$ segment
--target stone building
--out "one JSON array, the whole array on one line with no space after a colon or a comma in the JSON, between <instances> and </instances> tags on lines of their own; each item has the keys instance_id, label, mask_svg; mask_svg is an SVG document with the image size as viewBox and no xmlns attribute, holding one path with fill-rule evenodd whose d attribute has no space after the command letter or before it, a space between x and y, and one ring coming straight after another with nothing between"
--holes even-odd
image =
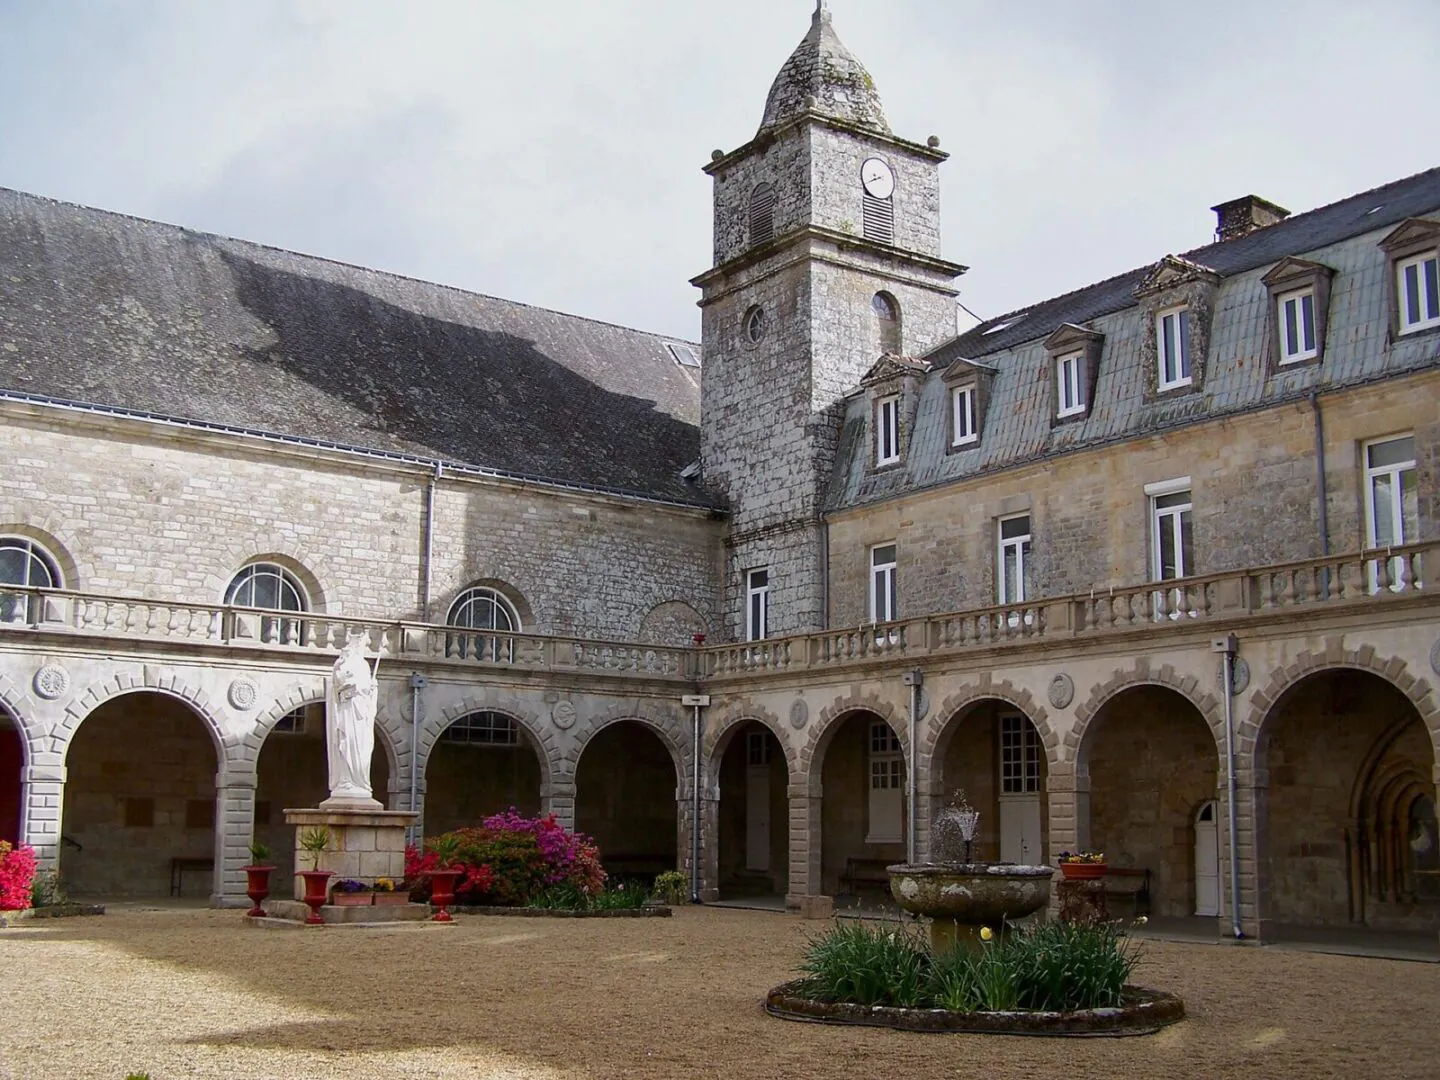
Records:
<instances>
[{"instance_id":1,"label":"stone building","mask_svg":"<svg viewBox=\"0 0 1440 1080\"><path fill-rule=\"evenodd\" d=\"M642 874L677 865L694 872L704 899L742 892L853 897L875 886L887 863L928 853L930 815L960 788L981 811L980 855L1033 863L1077 847L1102 849L1158 915L1214 917L1222 932L1266 936L1285 924L1440 929L1440 844L1436 829L1440 611L1428 578L1440 557L1440 169L1297 215L1253 196L1218 204L1217 242L1145 266L955 334L954 281L966 268L940 258L939 147L892 134L872 80L836 36L824 4L772 87L755 138L714 158L715 264L700 275L702 343L684 342L151 222L0 191L0 676L0 834L27 839L80 893L197 893L236 903L252 836L288 850L280 810L323 797L322 703L329 666L348 633L364 631L382 683L373 782L393 809L417 808L431 834L508 806L549 811L596 836L613 871Z\"/></svg>"}]
</instances>

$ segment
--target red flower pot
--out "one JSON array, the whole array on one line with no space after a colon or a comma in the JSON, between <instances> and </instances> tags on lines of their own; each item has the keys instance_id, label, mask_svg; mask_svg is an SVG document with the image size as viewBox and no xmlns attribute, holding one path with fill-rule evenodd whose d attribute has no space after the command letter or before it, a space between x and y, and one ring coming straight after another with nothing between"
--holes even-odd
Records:
<instances>
[{"instance_id":1,"label":"red flower pot","mask_svg":"<svg viewBox=\"0 0 1440 1080\"><path fill-rule=\"evenodd\" d=\"M373 901L376 906L396 906L410 903L410 897L408 891L377 891L373 893Z\"/></svg>"},{"instance_id":2,"label":"red flower pot","mask_svg":"<svg viewBox=\"0 0 1440 1080\"><path fill-rule=\"evenodd\" d=\"M302 900L310 909L305 920L307 925L319 925L325 921L319 914L319 908L326 903L329 879L333 876L333 871L311 870L298 871L305 882L305 891Z\"/></svg>"},{"instance_id":3,"label":"red flower pot","mask_svg":"<svg viewBox=\"0 0 1440 1080\"><path fill-rule=\"evenodd\" d=\"M446 908L454 903L454 889L457 881L465 871L457 869L432 870L429 874L432 887L431 904L437 909L433 921L448 922L453 921Z\"/></svg>"},{"instance_id":4,"label":"red flower pot","mask_svg":"<svg viewBox=\"0 0 1440 1080\"><path fill-rule=\"evenodd\" d=\"M1059 865L1064 878L1070 880L1095 880L1103 877L1106 871L1106 864L1102 862L1061 862Z\"/></svg>"},{"instance_id":5,"label":"red flower pot","mask_svg":"<svg viewBox=\"0 0 1440 1080\"><path fill-rule=\"evenodd\" d=\"M268 897L270 889L269 883L274 867L269 865L250 865L242 867L247 876L247 887L246 894L251 901L253 906L246 914L252 917L262 917L266 915L261 905Z\"/></svg>"}]
</instances>

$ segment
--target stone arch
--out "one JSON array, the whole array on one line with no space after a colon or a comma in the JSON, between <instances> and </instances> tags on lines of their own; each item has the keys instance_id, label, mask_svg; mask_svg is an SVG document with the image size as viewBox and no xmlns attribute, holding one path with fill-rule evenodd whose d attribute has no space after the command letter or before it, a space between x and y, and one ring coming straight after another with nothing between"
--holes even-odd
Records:
<instances>
[{"instance_id":1,"label":"stone arch","mask_svg":"<svg viewBox=\"0 0 1440 1080\"><path fill-rule=\"evenodd\" d=\"M1326 649L1318 652L1303 651L1288 665L1274 669L1266 685L1250 695L1250 710L1236 726L1237 755L1243 759L1253 759L1256 768L1263 768L1265 747L1262 736L1284 696L1310 676L1328 670L1351 669L1377 676L1400 691L1413 705L1429 733L1436 758L1440 762L1440 705L1428 680L1411 675L1405 660L1399 657L1380 657L1373 646L1363 645L1356 649L1345 649L1342 637L1327 639Z\"/></svg>"},{"instance_id":2,"label":"stone arch","mask_svg":"<svg viewBox=\"0 0 1440 1080\"><path fill-rule=\"evenodd\" d=\"M525 592L507 580L492 576L475 576L447 594L442 611L437 604L434 613L436 620L448 625L452 611L461 597L473 590L482 589L493 591L508 604L516 618L519 632L528 633L537 632L537 615Z\"/></svg>"},{"instance_id":3,"label":"stone arch","mask_svg":"<svg viewBox=\"0 0 1440 1080\"><path fill-rule=\"evenodd\" d=\"M540 767L542 791L546 791L559 769L562 757L557 738L549 725L542 723L534 713L526 712L506 703L497 703L489 694L469 696L442 709L439 723L426 722L422 724L418 745L417 775L422 788L431 756L442 734L451 724L465 716L478 712L494 712L505 716L514 721L528 737Z\"/></svg>"},{"instance_id":4,"label":"stone arch","mask_svg":"<svg viewBox=\"0 0 1440 1080\"><path fill-rule=\"evenodd\" d=\"M556 778L562 775L573 783L578 765L586 747L600 731L613 724L628 720L634 721L652 730L661 740L670 754L676 770L678 788L688 788L691 776L692 760L689 731L675 710L637 703L617 705L593 716L577 734L569 749L557 758Z\"/></svg>"},{"instance_id":5,"label":"stone arch","mask_svg":"<svg viewBox=\"0 0 1440 1080\"><path fill-rule=\"evenodd\" d=\"M277 697L269 708L257 715L251 728L241 740L241 749L234 764L235 769L255 773L264 743L280 719L299 707L324 702L327 696L324 677L315 676L293 685ZM381 707L377 709L376 724L385 737L380 744L386 756L391 778L400 776L400 767L409 757L408 726L404 725L384 708L383 701Z\"/></svg>"},{"instance_id":6,"label":"stone arch","mask_svg":"<svg viewBox=\"0 0 1440 1080\"><path fill-rule=\"evenodd\" d=\"M1140 657L1132 670L1116 670L1108 681L1093 686L1086 702L1075 709L1075 725L1064 737L1063 744L1069 758L1078 769L1084 764L1080 752L1096 717L1107 703L1124 691L1139 686L1154 685L1174 690L1199 712L1215 740L1218 754L1222 752L1224 741L1223 708L1214 693L1202 692L1201 682L1196 676L1181 674L1169 663L1154 670L1146 658Z\"/></svg>"},{"instance_id":7,"label":"stone arch","mask_svg":"<svg viewBox=\"0 0 1440 1080\"><path fill-rule=\"evenodd\" d=\"M228 587L243 567L259 562L273 563L294 574L306 590L310 606L307 610L315 614L340 614L339 609L331 612L328 596L319 576L311 567L324 565L323 559L317 560L307 548L293 543L270 547L233 542L226 549L225 556L229 566L206 575L206 586L217 598L217 603L223 603Z\"/></svg>"},{"instance_id":8,"label":"stone arch","mask_svg":"<svg viewBox=\"0 0 1440 1080\"><path fill-rule=\"evenodd\" d=\"M64 538L70 531L62 524L55 522L50 515L42 516L23 513L14 518L0 521L0 535L18 536L36 542L52 557L61 576L61 587L67 590L78 591L84 578L91 576L91 568L79 562L74 553L76 549L74 543Z\"/></svg>"},{"instance_id":9,"label":"stone arch","mask_svg":"<svg viewBox=\"0 0 1440 1080\"><path fill-rule=\"evenodd\" d=\"M909 747L908 726L900 708L874 694L853 694L835 700L821 712L811 729L806 743L797 756L794 773L814 793L820 785L820 774L825 752L844 719L855 712L870 712L887 721L896 735L908 759Z\"/></svg>"},{"instance_id":10,"label":"stone arch","mask_svg":"<svg viewBox=\"0 0 1440 1080\"><path fill-rule=\"evenodd\" d=\"M0 674L0 709L13 720L21 736L21 744L24 757L23 765L27 767L36 764L38 757L45 749L40 727L30 716L34 703L25 691L19 688L9 676Z\"/></svg>"},{"instance_id":11,"label":"stone arch","mask_svg":"<svg viewBox=\"0 0 1440 1080\"><path fill-rule=\"evenodd\" d=\"M206 692L178 675L163 673L146 664L139 679L132 673L118 672L109 679L95 683L67 706L63 719L56 725L52 739L54 749L64 759L80 724L100 706L113 699L135 693L153 692L179 700L190 708L201 721L212 740L218 770L224 772L243 761L243 737L226 731Z\"/></svg>"},{"instance_id":12,"label":"stone arch","mask_svg":"<svg viewBox=\"0 0 1440 1080\"><path fill-rule=\"evenodd\" d=\"M934 788L936 772L934 765L937 755L943 758L947 746L954 733L957 720L974 705L992 700L1005 702L1026 716L1035 728L1045 748L1049 764L1053 767L1059 760L1060 738L1050 723L1048 711L1037 703L1029 691L1006 680L995 682L989 673L984 673L978 682L963 686L948 696L937 711L938 720L927 725L918 750L918 761L933 795L943 794Z\"/></svg>"},{"instance_id":13,"label":"stone arch","mask_svg":"<svg viewBox=\"0 0 1440 1080\"><path fill-rule=\"evenodd\" d=\"M707 725L708 729L703 740L703 755L712 784L718 775L720 761L736 731L746 723L753 721L766 727L776 738L782 748L788 776L793 779L798 776L796 751L789 741L784 725L772 712L742 699L730 703Z\"/></svg>"},{"instance_id":14,"label":"stone arch","mask_svg":"<svg viewBox=\"0 0 1440 1080\"><path fill-rule=\"evenodd\" d=\"M667 600L654 605L641 619L637 640L647 644L677 647L691 647L696 634L707 634L707 625L704 619L693 606L681 600Z\"/></svg>"}]
</instances>

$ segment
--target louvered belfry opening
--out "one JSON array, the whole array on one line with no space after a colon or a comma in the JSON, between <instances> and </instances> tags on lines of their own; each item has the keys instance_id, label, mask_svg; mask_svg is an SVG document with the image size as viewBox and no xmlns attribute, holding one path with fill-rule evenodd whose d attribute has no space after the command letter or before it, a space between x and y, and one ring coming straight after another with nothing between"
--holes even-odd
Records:
<instances>
[{"instance_id":1,"label":"louvered belfry opening","mask_svg":"<svg viewBox=\"0 0 1440 1080\"><path fill-rule=\"evenodd\" d=\"M754 246L768 242L774 238L774 222L775 190L769 183L762 183L753 190L750 199L750 245Z\"/></svg>"},{"instance_id":2,"label":"louvered belfry opening","mask_svg":"<svg viewBox=\"0 0 1440 1080\"><path fill-rule=\"evenodd\" d=\"M894 215L893 196L881 200L867 193L863 197L863 234L866 239L887 244L894 244Z\"/></svg>"}]
</instances>

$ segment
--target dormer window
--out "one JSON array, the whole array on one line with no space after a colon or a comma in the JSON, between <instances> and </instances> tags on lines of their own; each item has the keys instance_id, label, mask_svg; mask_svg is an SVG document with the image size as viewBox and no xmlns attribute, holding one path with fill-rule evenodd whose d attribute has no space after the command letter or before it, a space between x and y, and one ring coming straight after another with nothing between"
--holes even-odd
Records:
<instances>
[{"instance_id":1,"label":"dormer window","mask_svg":"<svg viewBox=\"0 0 1440 1080\"><path fill-rule=\"evenodd\" d=\"M1158 390L1163 391L1191 385L1191 364L1190 318L1188 308L1181 307L1159 312L1156 317L1156 332L1158 371Z\"/></svg>"},{"instance_id":2,"label":"dormer window","mask_svg":"<svg viewBox=\"0 0 1440 1080\"><path fill-rule=\"evenodd\" d=\"M875 462L878 467L897 463L900 459L900 399L898 395L891 395L879 399L875 406L875 430L876 434L875 453Z\"/></svg>"},{"instance_id":3,"label":"dormer window","mask_svg":"<svg viewBox=\"0 0 1440 1080\"><path fill-rule=\"evenodd\" d=\"M1278 298L1277 316L1280 342L1280 364L1285 365L1313 358L1318 355L1318 338L1315 314L1316 308L1316 296L1313 287L1284 294Z\"/></svg>"},{"instance_id":4,"label":"dormer window","mask_svg":"<svg viewBox=\"0 0 1440 1080\"><path fill-rule=\"evenodd\" d=\"M1082 414L1086 407L1086 396L1084 388L1084 353L1075 352L1056 358L1057 400L1057 419Z\"/></svg>"},{"instance_id":5,"label":"dormer window","mask_svg":"<svg viewBox=\"0 0 1440 1080\"><path fill-rule=\"evenodd\" d=\"M951 392L952 414L952 446L961 446L978 442L979 436L976 403L976 388L974 383L962 386L954 387Z\"/></svg>"},{"instance_id":6,"label":"dormer window","mask_svg":"<svg viewBox=\"0 0 1440 1080\"><path fill-rule=\"evenodd\" d=\"M1399 330L1402 335L1440 325L1440 258L1434 251L1396 261L1396 284L1399 313Z\"/></svg>"}]
</instances>

